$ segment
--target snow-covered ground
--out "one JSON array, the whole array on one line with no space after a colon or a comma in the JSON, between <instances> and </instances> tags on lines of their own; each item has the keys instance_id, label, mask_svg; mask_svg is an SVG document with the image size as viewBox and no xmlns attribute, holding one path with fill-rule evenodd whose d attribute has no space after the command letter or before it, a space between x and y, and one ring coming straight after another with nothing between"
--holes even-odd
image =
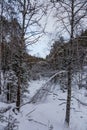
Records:
<instances>
[{"instance_id":1,"label":"snow-covered ground","mask_svg":"<svg viewBox=\"0 0 87 130\"><path fill-rule=\"evenodd\" d=\"M78 90L75 86L72 90L72 96L71 109L71 113L70 126L69 128L65 125L64 120L65 120L66 96L66 91L64 92L61 90L59 85L56 85L54 91L49 91L48 94L47 98L43 101L42 100L34 104L30 103L31 104L27 104L21 107L20 113L17 115L16 115L13 113L12 113L15 119L16 118L18 122L18 130L87 130L87 94L85 89L82 89ZM40 89L46 81L48 79L39 79L41 80L31 81L29 87L30 94L29 92L29 97L31 97L35 94L38 89ZM79 100L85 103L84 105L79 102ZM0 107L1 105L3 108L3 104L0 103ZM1 126L3 124L2 122ZM1 128L0 130L2 130ZM54 87L54 84L53 85ZM5 104L4 105L5 107Z\"/></svg>"}]
</instances>

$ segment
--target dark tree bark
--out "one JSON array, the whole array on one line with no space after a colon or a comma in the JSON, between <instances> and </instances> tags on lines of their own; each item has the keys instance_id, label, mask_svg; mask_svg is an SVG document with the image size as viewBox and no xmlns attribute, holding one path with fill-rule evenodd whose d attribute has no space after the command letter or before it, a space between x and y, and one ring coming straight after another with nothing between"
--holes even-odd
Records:
<instances>
[{"instance_id":1,"label":"dark tree bark","mask_svg":"<svg viewBox=\"0 0 87 130\"><path fill-rule=\"evenodd\" d=\"M77 27L79 27L80 23L83 18L86 18L87 14L87 0L82 1L78 0L63 0L55 1L53 0L53 3L58 2L58 4L54 4L54 8L55 7L58 9L55 14L55 16L59 21L60 22L61 22L63 27L64 28L60 27L64 30L68 32L70 37L70 42L69 40L70 44L69 51L68 62L67 69L68 73L66 74L68 74L67 79L68 77L67 90L67 97L66 112L65 120L68 125L69 125L70 119L70 113L71 97L71 86L72 78L72 74L73 70L72 72L73 66L72 68L73 64L73 47L74 37L76 37L76 32L77 30L79 35L79 31L82 31ZM64 13L66 15L61 15ZM78 31L77 29L78 28Z\"/></svg>"},{"instance_id":2,"label":"dark tree bark","mask_svg":"<svg viewBox=\"0 0 87 130\"><path fill-rule=\"evenodd\" d=\"M22 18L22 28L21 41L20 40L21 44L21 46L20 50L21 48L20 52L20 56L19 63L20 61L19 65L19 69L18 78L18 82L17 95L17 99L16 106L18 111L20 111L21 95L21 83L22 85L21 80L21 75L22 77L21 69L23 61L23 54L25 47L25 42L24 38L25 34L25 28L26 14L26 0L24 0L23 5Z\"/></svg>"},{"instance_id":3,"label":"dark tree bark","mask_svg":"<svg viewBox=\"0 0 87 130\"><path fill-rule=\"evenodd\" d=\"M18 84L17 93L17 97L16 106L18 111L20 111L20 102L21 96L20 98L21 94L20 96L21 85L20 72L19 70L18 79Z\"/></svg>"},{"instance_id":4,"label":"dark tree bark","mask_svg":"<svg viewBox=\"0 0 87 130\"><path fill-rule=\"evenodd\" d=\"M66 111L66 115L65 120L68 125L69 125L70 119L70 113L71 99L71 90L72 76L72 65L73 51L72 53L73 45L73 40L74 26L74 0L72 0L71 5L71 31L70 35L71 33L70 40L70 46L69 51L70 49L69 53L70 51L69 58L68 71L68 79L67 92L67 98Z\"/></svg>"},{"instance_id":5,"label":"dark tree bark","mask_svg":"<svg viewBox=\"0 0 87 130\"><path fill-rule=\"evenodd\" d=\"M12 88L10 87L12 87L11 84L12 83L7 83L7 102L11 103L12 99Z\"/></svg>"},{"instance_id":6,"label":"dark tree bark","mask_svg":"<svg viewBox=\"0 0 87 130\"><path fill-rule=\"evenodd\" d=\"M10 84L8 82L7 87L7 102L11 101L10 100Z\"/></svg>"},{"instance_id":7,"label":"dark tree bark","mask_svg":"<svg viewBox=\"0 0 87 130\"><path fill-rule=\"evenodd\" d=\"M2 66L2 48L3 36L3 26L2 25L3 21L2 23L3 10L3 0L2 0L0 6L1 7L0 20L1 27L0 28L0 95L1 93L1 84L2 86L1 82L1 78Z\"/></svg>"}]
</instances>

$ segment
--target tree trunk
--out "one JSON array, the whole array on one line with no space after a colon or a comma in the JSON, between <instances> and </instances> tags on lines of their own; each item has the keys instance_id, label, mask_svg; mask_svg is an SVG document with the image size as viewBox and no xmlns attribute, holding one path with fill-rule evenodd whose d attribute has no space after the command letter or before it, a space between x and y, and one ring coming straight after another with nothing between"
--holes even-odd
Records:
<instances>
[{"instance_id":1,"label":"tree trunk","mask_svg":"<svg viewBox=\"0 0 87 130\"><path fill-rule=\"evenodd\" d=\"M8 83L7 86L7 102L11 101L10 100L10 83Z\"/></svg>"},{"instance_id":2,"label":"tree trunk","mask_svg":"<svg viewBox=\"0 0 87 130\"><path fill-rule=\"evenodd\" d=\"M20 73L19 71L18 78L18 84L17 93L17 97L16 106L18 111L20 111L20 94L21 86L21 82L20 77L21 79L20 74Z\"/></svg>"},{"instance_id":3,"label":"tree trunk","mask_svg":"<svg viewBox=\"0 0 87 130\"><path fill-rule=\"evenodd\" d=\"M68 70L68 79L67 92L67 98L66 111L66 115L65 120L69 127L70 117L70 113L71 99L71 89L72 75L72 65L73 51L73 43L74 29L74 2L76 1L72 0L71 3L71 28L70 41L69 55L69 59Z\"/></svg>"},{"instance_id":4,"label":"tree trunk","mask_svg":"<svg viewBox=\"0 0 87 130\"><path fill-rule=\"evenodd\" d=\"M68 69L68 79L67 92L67 98L66 111L66 115L65 120L68 125L69 125L70 119L70 113L71 99L71 64L70 62Z\"/></svg>"},{"instance_id":5,"label":"tree trunk","mask_svg":"<svg viewBox=\"0 0 87 130\"><path fill-rule=\"evenodd\" d=\"M2 20L3 12L3 0L1 2L1 9L0 18L1 24L0 22L1 25L0 30L0 95L1 93L1 86L2 86L1 82L1 78L2 66L2 48L3 36L3 27L2 23L3 24Z\"/></svg>"},{"instance_id":6,"label":"tree trunk","mask_svg":"<svg viewBox=\"0 0 87 130\"><path fill-rule=\"evenodd\" d=\"M0 69L0 96L1 94L1 84L2 86L1 81L1 66ZM0 63L1 63L1 62L0 61Z\"/></svg>"}]
</instances>

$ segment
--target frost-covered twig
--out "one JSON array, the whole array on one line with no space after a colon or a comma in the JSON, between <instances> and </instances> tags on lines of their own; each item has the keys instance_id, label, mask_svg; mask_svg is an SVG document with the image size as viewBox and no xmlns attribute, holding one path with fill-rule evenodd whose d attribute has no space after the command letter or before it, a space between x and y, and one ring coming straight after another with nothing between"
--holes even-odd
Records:
<instances>
[{"instance_id":1,"label":"frost-covered twig","mask_svg":"<svg viewBox=\"0 0 87 130\"><path fill-rule=\"evenodd\" d=\"M36 110L36 108L34 109L27 114L25 115L27 116Z\"/></svg>"},{"instance_id":2,"label":"frost-covered twig","mask_svg":"<svg viewBox=\"0 0 87 130\"><path fill-rule=\"evenodd\" d=\"M66 102L63 102L58 105L61 105L66 104Z\"/></svg>"},{"instance_id":3,"label":"frost-covered twig","mask_svg":"<svg viewBox=\"0 0 87 130\"><path fill-rule=\"evenodd\" d=\"M85 103L75 97L72 97L75 99L81 104L85 106L87 106L87 103Z\"/></svg>"},{"instance_id":4,"label":"frost-covered twig","mask_svg":"<svg viewBox=\"0 0 87 130\"><path fill-rule=\"evenodd\" d=\"M66 99L64 99L56 98L59 100L66 101Z\"/></svg>"},{"instance_id":5,"label":"frost-covered twig","mask_svg":"<svg viewBox=\"0 0 87 130\"><path fill-rule=\"evenodd\" d=\"M9 106L6 108L1 108L0 111L1 114L5 113L11 109L13 107Z\"/></svg>"},{"instance_id":6,"label":"frost-covered twig","mask_svg":"<svg viewBox=\"0 0 87 130\"><path fill-rule=\"evenodd\" d=\"M47 126L47 125L39 121L33 120L35 119L29 119L27 120L32 121L41 125L46 126Z\"/></svg>"}]
</instances>

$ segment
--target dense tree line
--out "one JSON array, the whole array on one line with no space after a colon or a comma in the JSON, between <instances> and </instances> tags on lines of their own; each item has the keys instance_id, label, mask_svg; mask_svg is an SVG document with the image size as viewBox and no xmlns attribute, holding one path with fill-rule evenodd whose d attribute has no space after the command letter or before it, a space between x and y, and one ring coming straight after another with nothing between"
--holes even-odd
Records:
<instances>
[{"instance_id":1,"label":"dense tree line","mask_svg":"<svg viewBox=\"0 0 87 130\"><path fill-rule=\"evenodd\" d=\"M39 57L38 59L33 57L29 56L27 52L27 46L33 44L37 42L39 38L42 34L44 29L41 26L39 22L44 14L44 10L41 9L43 8L42 3L40 3L35 1L33 2L29 0L18 0L20 1L12 0L8 1L10 0L4 1L6 0L1 0L0 3L0 93L2 94L4 90L4 93L7 97L7 102L10 102L14 100L15 99L16 105L16 106L19 112L20 108L20 107L22 99L22 95L27 89L29 77L29 75L31 63L28 63L34 61L34 62L38 61ZM34 27L34 31L32 31L32 27ZM36 28L36 26L39 30L37 32ZM1 79L3 79L3 84L1 80ZM41 15L37 15L40 13L41 13ZM15 98L14 98L13 94L14 96L15 94ZM31 57L31 59L28 58Z\"/></svg>"},{"instance_id":2,"label":"dense tree line","mask_svg":"<svg viewBox=\"0 0 87 130\"><path fill-rule=\"evenodd\" d=\"M6 91L7 97L7 101L11 101L11 102L18 97L11 97L14 95L16 96L17 90L18 74L19 69L20 65L20 61L21 55L20 56L21 46L21 34L22 30L21 27L16 18L12 19L13 20L8 20L4 17L2 17L1 20L3 24L3 25L0 24L0 26L4 26L3 27L3 43L1 45L1 57L2 55L1 61L2 59L1 63L2 63L1 65L3 74L5 79L2 80L6 80L7 78L7 83L5 83L5 85L7 88L6 87L4 91ZM27 67L27 63L25 59L26 59L25 55L27 54L26 49L26 47L23 51L24 53L22 59L23 60L21 70L22 75L21 80L22 84L24 84L24 86L26 86L26 85L28 78L28 72L26 71ZM23 87L25 88L27 87L25 87ZM16 92L14 92L15 90Z\"/></svg>"},{"instance_id":3,"label":"dense tree line","mask_svg":"<svg viewBox=\"0 0 87 130\"><path fill-rule=\"evenodd\" d=\"M42 60L42 69L44 65L53 69L54 70L66 70L67 74L67 95L66 112L65 121L69 126L70 118L71 97L72 83L72 78L74 73L76 73L82 69L84 64L85 64L85 60L87 49L87 32L85 23L87 16L87 0L82 0L84 1L78 0L48 0L46 4L43 0L42 2L34 0L1 0L0 3L0 94L6 98L2 98L7 102L12 103L10 102L15 102L16 108L19 112L20 111L20 107L22 103L23 98L28 86L28 82L30 78L30 71L32 67L33 64L41 60ZM55 42L52 47L50 53L47 57L47 63L45 60L34 57L28 55L27 50L27 46L36 43L41 36L43 35L45 27L40 26L42 21L41 22L42 17L47 15L47 9L55 10L54 11L53 16L56 20L56 32L67 32L67 35L69 35L69 39L68 42L64 42L64 40L62 37L59 41L55 41ZM33 74L35 71L34 69ZM46 24L43 25L46 26ZM43 63L46 62L46 64Z\"/></svg>"},{"instance_id":4,"label":"dense tree line","mask_svg":"<svg viewBox=\"0 0 87 130\"><path fill-rule=\"evenodd\" d=\"M64 42L63 40L63 42L59 40L60 41L55 41L53 45L51 47L50 53L47 57L47 59L49 63L53 69L58 70L56 69L60 70L64 69L65 70L67 66L69 57L69 52L70 44L69 40L68 42ZM73 53L73 59L72 63L73 61L72 65L73 64L72 68L73 72L75 72L79 71L80 67L81 69L84 63L84 60L86 55L87 45L87 30L85 31L83 31L80 35L75 38L74 38L73 42L74 40L73 47L73 51L72 49Z\"/></svg>"}]
</instances>

